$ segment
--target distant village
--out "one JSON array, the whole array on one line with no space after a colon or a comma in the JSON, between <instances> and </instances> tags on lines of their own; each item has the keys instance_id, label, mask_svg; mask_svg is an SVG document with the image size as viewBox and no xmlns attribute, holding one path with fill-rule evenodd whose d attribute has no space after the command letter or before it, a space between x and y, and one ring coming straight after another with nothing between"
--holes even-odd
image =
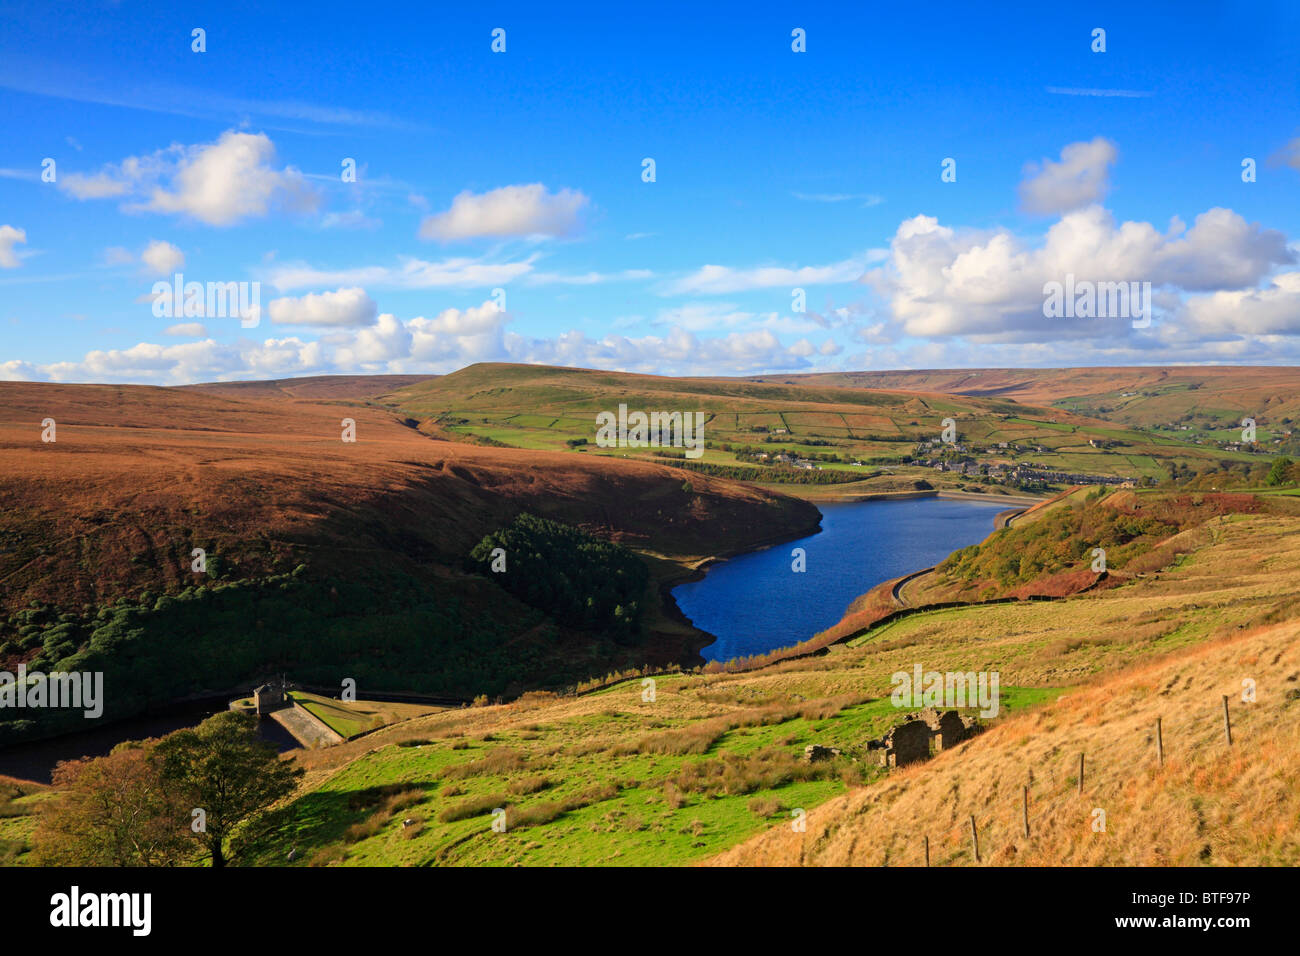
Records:
<instances>
[{"instance_id":1,"label":"distant village","mask_svg":"<svg viewBox=\"0 0 1300 956\"><path fill-rule=\"evenodd\" d=\"M945 442L937 438L918 441L910 454L890 460L894 463L930 469L990 484L999 484L1022 489L1040 488L1046 485L1087 484L1129 488L1152 483L1146 478L1062 471L1029 461L1009 462L1004 459L1025 455L1050 455L1055 451L1042 445L1000 441L980 447L962 442ZM738 461L810 471L823 471L823 462L842 462L855 467L867 467L865 462L829 454L800 457L787 451L769 452L750 446L705 442L707 446L735 452ZM1259 454L1271 454L1261 444L1252 442L1219 440L1211 442L1225 451ZM766 432L765 444L788 440L788 428L755 426L754 431ZM1090 438L1087 445L1099 450L1123 447L1125 442L1106 438ZM819 438L802 438L804 444L835 446L835 442ZM1156 426L1156 430L1190 430L1186 424L1170 423L1165 426ZM1294 432L1287 431L1272 441L1275 446L1293 438ZM1195 438L1195 444L1211 443Z\"/></svg>"},{"instance_id":2,"label":"distant village","mask_svg":"<svg viewBox=\"0 0 1300 956\"><path fill-rule=\"evenodd\" d=\"M1098 484L1133 488L1137 483L1135 479L1121 476L1067 472L1036 467L1031 463L1017 464L981 463L971 456L978 454L999 454L1048 453L1048 449L1040 445L1028 446L1000 441L985 450L959 442L947 444L932 440L918 442L912 464L993 483L1020 485L1031 483ZM940 447L960 457L933 458L924 456ZM1106 439L1093 439L1088 442L1093 448L1104 448L1116 444Z\"/></svg>"},{"instance_id":3,"label":"distant village","mask_svg":"<svg viewBox=\"0 0 1300 956\"><path fill-rule=\"evenodd\" d=\"M918 443L908 464L995 484L1022 486L1047 483L1064 484L1100 484L1121 487L1135 487L1137 480L1129 477L1068 472L1038 467L1031 463L1008 464L980 462L974 456L980 454L1020 454L1031 453L1046 454L1050 451L1041 445L1029 446L1001 442L984 449L960 443L949 443L930 440ZM823 469L823 465L812 459L803 458L784 452L775 453L757 452L749 459L760 463L811 471ZM1104 448L1116 443L1102 439L1093 439L1090 443L1093 447ZM863 461L850 461L853 467L865 467ZM931 457L942 450L943 457Z\"/></svg>"}]
</instances>

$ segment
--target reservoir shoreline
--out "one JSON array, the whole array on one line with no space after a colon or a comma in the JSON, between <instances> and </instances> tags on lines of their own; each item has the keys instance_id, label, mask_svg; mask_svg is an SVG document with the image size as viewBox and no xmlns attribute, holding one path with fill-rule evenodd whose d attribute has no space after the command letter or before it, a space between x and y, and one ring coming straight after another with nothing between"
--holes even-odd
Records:
<instances>
[{"instance_id":1,"label":"reservoir shoreline","mask_svg":"<svg viewBox=\"0 0 1300 956\"><path fill-rule=\"evenodd\" d=\"M675 611L698 630L717 639L701 646L700 654L717 665L762 656L805 643L840 620L855 600L880 582L937 564L955 550L978 542L1005 525L1007 519L1040 502L1040 498L923 491L850 496L820 501L823 520L817 534L789 538L735 555L716 555L700 560L688 572L664 583L664 605L671 597ZM797 542L808 542L807 569L817 574L792 574L785 555L764 557L776 544ZM949 506L920 505L918 499L946 499ZM993 513L990 505L1019 505ZM864 511L856 507L875 503L880 507ZM708 575L713 575L710 588L701 586ZM814 558L813 544L824 545Z\"/></svg>"}]
</instances>

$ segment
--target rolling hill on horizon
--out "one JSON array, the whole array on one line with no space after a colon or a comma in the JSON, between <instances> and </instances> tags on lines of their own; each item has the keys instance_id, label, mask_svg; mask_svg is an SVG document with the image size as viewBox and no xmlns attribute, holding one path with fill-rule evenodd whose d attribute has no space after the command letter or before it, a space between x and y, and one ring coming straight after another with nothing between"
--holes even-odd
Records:
<instances>
[{"instance_id":1,"label":"rolling hill on horizon","mask_svg":"<svg viewBox=\"0 0 1300 956\"><path fill-rule=\"evenodd\" d=\"M0 665L68 666L139 659L140 689L119 699L118 714L191 695L223 690L287 668L329 684L351 667L376 688L470 697L577 683L631 666L693 663L708 638L680 617L666 590L703 561L807 534L818 526L817 496L863 497L940 490L1014 493L986 476L935 471L912 456L950 418L958 422L959 447L996 463L1160 480L1172 469L1194 472L1229 466L1254 475L1269 462L1259 451L1227 450L1014 399L833 384L675 378L554 367L487 363L442 376L333 376L173 387L0 382ZM632 550L649 572L640 639L628 647L599 632L581 633L512 598L464 561L474 546L527 512ZM622 405L645 410L699 410L706 414L706 451L698 463L668 449L597 448L594 415ZM360 624L370 604L393 608L389 620ZM171 633L198 628L197 646L178 643ZM193 549L202 549L210 566L192 570ZM55 421L56 440L42 441L45 420ZM767 464L782 454L807 468Z\"/></svg>"},{"instance_id":2,"label":"rolling hill on horizon","mask_svg":"<svg viewBox=\"0 0 1300 956\"><path fill-rule=\"evenodd\" d=\"M872 372L817 373L750 377L751 381L767 383L776 381L850 387L920 390L976 397L1000 397L1032 404L1062 408L1109 421L1148 428L1188 421L1215 424L1221 429L1233 428L1242 416L1254 417L1260 426L1289 426L1300 421L1300 368L1281 366L1126 366L1030 369L905 370Z\"/></svg>"},{"instance_id":3,"label":"rolling hill on horizon","mask_svg":"<svg viewBox=\"0 0 1300 956\"><path fill-rule=\"evenodd\" d=\"M706 451L702 462L720 469L753 465L748 449L814 459L829 469L852 470L856 465L897 465L923 441L938 441L946 418L955 422L960 442L990 446L1019 445L1035 453L1031 463L1043 469L1153 479L1167 478L1170 466L1194 470L1221 463L1258 461L1258 453L1223 447L1241 432L1235 411L1219 410L1211 428L1189 433L1109 420L1080 409L1047 404L1051 389L1026 384L1026 371L982 381L1043 398L1040 405L1010 394L971 394L956 387L971 382L967 373L876 373L748 378L679 378L541 366L482 363L427 381L409 384L379 399L380 403L454 434L522 448L565 450L576 446L586 454L629 454L628 450L594 448L595 414L626 404L630 410L699 410L706 413ZM1259 404L1284 410L1300 401L1300 381L1272 376L1260 388L1277 386L1279 398ZM1259 414L1258 439L1262 448L1289 429L1289 417ZM1197 390L1205 402L1238 402L1239 375L1220 384L1231 392L1224 398L1213 381ZM1067 369L1042 372L1054 390ZM644 448L631 454L652 458L656 451Z\"/></svg>"}]
</instances>

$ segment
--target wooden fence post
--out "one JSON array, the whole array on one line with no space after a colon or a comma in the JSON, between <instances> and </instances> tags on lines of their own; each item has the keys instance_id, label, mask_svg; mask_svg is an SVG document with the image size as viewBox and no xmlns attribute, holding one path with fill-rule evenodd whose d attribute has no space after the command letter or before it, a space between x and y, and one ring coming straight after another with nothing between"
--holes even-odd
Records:
<instances>
[{"instance_id":1,"label":"wooden fence post","mask_svg":"<svg viewBox=\"0 0 1300 956\"><path fill-rule=\"evenodd\" d=\"M1163 766L1163 753L1162 730L1162 718L1156 717L1156 746L1158 762L1158 766Z\"/></svg>"},{"instance_id":2,"label":"wooden fence post","mask_svg":"<svg viewBox=\"0 0 1300 956\"><path fill-rule=\"evenodd\" d=\"M1025 838L1029 838L1030 834L1029 818L1028 813L1028 786L1022 787L1022 817L1024 834Z\"/></svg>"},{"instance_id":3,"label":"wooden fence post","mask_svg":"<svg viewBox=\"0 0 1300 956\"><path fill-rule=\"evenodd\" d=\"M972 843L975 862L980 862L979 845L975 819L972 814L969 819Z\"/></svg>"},{"instance_id":4,"label":"wooden fence post","mask_svg":"<svg viewBox=\"0 0 1300 956\"><path fill-rule=\"evenodd\" d=\"M1082 751L1078 756L1078 794L1082 796L1084 784L1084 769L1085 757Z\"/></svg>"},{"instance_id":5,"label":"wooden fence post","mask_svg":"<svg viewBox=\"0 0 1300 956\"><path fill-rule=\"evenodd\" d=\"M928 835L924 839L924 845L925 865L928 869L930 865L930 849Z\"/></svg>"},{"instance_id":6,"label":"wooden fence post","mask_svg":"<svg viewBox=\"0 0 1300 956\"><path fill-rule=\"evenodd\" d=\"M1222 699L1223 713L1224 730L1226 741L1228 746L1232 746L1232 738L1229 708L1229 699L1227 695L1223 695Z\"/></svg>"}]
</instances>

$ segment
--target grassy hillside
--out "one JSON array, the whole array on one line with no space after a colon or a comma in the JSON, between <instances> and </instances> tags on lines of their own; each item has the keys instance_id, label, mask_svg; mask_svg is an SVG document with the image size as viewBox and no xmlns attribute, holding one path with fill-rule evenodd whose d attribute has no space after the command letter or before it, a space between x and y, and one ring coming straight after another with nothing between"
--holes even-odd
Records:
<instances>
[{"instance_id":1,"label":"grassy hillside","mask_svg":"<svg viewBox=\"0 0 1300 956\"><path fill-rule=\"evenodd\" d=\"M629 410L704 411L707 467L738 466L767 475L772 482L793 479L754 460L754 454L786 454L812 460L829 472L842 472L846 478L876 475L862 484L897 490L899 476L953 485L952 477L904 464L922 440L938 440L946 417L955 421L961 443L985 450L981 460L1080 473L1164 479L1171 464L1194 470L1219 462L1258 463L1260 456L1193 444L1178 433L1160 434L1009 398L944 392L904 378L902 387L863 388L858 374L753 380L678 378L532 366L481 364L436 379L409 385L379 399L380 404L419 421L422 428L466 440L531 449L565 451L574 455L655 458L658 449L605 449L595 446L595 415L626 403Z\"/></svg>"},{"instance_id":2,"label":"grassy hillside","mask_svg":"<svg viewBox=\"0 0 1300 956\"><path fill-rule=\"evenodd\" d=\"M1297 796L1288 783L1300 754L1288 714L1300 665L1300 516L1230 513L1206 519L1204 542L1166 568L1108 589L1059 600L948 609L906 617L820 655L743 674L660 674L650 700L638 679L583 696L532 695L513 704L444 712L388 727L353 743L298 755L308 775L277 836L261 847L261 863L282 865L295 847L297 863L442 865L757 862L917 862L920 835L929 834L936 863L963 863L966 815L976 814L987 863L1297 863ZM864 746L899 719L889 699L892 674L918 663L935 670L998 670L1005 707L989 732L917 769L883 772ZM1258 705L1233 704L1234 750L1220 743L1220 692L1239 697L1243 675L1258 681ZM1019 787L1030 784L1034 841L1018 842ZM1155 716L1164 716L1166 766L1156 771L1148 738ZM813 765L799 760L809 742L840 747L844 757ZM1079 749L1089 755L1086 801L1074 801L1072 775ZM1093 805L1108 809L1108 836L1095 839L1088 827ZM810 811L807 839L790 830L791 811ZM491 830L495 809L506 811L506 832Z\"/></svg>"}]
</instances>

